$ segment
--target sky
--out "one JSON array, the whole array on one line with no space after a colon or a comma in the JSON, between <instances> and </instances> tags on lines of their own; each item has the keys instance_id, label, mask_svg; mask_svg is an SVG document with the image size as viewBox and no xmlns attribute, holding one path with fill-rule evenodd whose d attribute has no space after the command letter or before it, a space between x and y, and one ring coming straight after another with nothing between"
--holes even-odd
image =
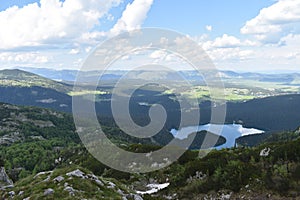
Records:
<instances>
[{"instance_id":1,"label":"sky","mask_svg":"<svg viewBox=\"0 0 300 200\"><path fill-rule=\"evenodd\" d=\"M59 0L0 0L0 68L33 67L59 69L79 69L91 51L101 42L120 33L146 27L156 27L174 30L191 38L203 48L218 69L224 70L264 72L281 71L300 71L300 0L185 0Z\"/></svg>"}]
</instances>

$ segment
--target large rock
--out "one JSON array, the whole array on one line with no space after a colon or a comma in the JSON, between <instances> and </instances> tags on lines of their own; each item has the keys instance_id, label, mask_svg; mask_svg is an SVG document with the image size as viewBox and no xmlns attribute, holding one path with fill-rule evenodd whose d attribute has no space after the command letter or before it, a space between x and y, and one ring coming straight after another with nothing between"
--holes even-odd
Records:
<instances>
[{"instance_id":1,"label":"large rock","mask_svg":"<svg viewBox=\"0 0 300 200\"><path fill-rule=\"evenodd\" d=\"M60 176L57 177L52 180L59 183L64 180L64 177Z\"/></svg>"},{"instance_id":2,"label":"large rock","mask_svg":"<svg viewBox=\"0 0 300 200\"><path fill-rule=\"evenodd\" d=\"M143 198L139 195L134 195L134 200L143 200Z\"/></svg>"},{"instance_id":3,"label":"large rock","mask_svg":"<svg viewBox=\"0 0 300 200\"><path fill-rule=\"evenodd\" d=\"M3 189L9 187L13 187L13 181L10 179L6 173L5 169L6 168L2 167L0 169L0 189Z\"/></svg>"},{"instance_id":4,"label":"large rock","mask_svg":"<svg viewBox=\"0 0 300 200\"><path fill-rule=\"evenodd\" d=\"M69 186L68 186L64 188L64 192L65 191L69 192L69 195L74 196L76 191L75 189Z\"/></svg>"},{"instance_id":5,"label":"large rock","mask_svg":"<svg viewBox=\"0 0 300 200\"><path fill-rule=\"evenodd\" d=\"M85 173L78 169L76 170L75 170L66 174L67 176L71 176L81 178L83 179L86 178Z\"/></svg>"},{"instance_id":6,"label":"large rock","mask_svg":"<svg viewBox=\"0 0 300 200\"><path fill-rule=\"evenodd\" d=\"M45 196L52 195L54 192L55 191L51 188L49 188L45 190L44 193Z\"/></svg>"},{"instance_id":7,"label":"large rock","mask_svg":"<svg viewBox=\"0 0 300 200\"><path fill-rule=\"evenodd\" d=\"M104 184L100 179L99 181L98 177L93 174L89 174L87 175L90 180L94 181L100 186L104 186Z\"/></svg>"}]
</instances>

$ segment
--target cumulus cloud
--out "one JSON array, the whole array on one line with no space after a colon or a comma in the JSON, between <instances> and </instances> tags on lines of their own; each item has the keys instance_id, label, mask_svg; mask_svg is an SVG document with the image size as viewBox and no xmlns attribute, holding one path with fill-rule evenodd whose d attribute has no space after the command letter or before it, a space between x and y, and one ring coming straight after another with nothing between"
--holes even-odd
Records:
<instances>
[{"instance_id":1,"label":"cumulus cloud","mask_svg":"<svg viewBox=\"0 0 300 200\"><path fill-rule=\"evenodd\" d=\"M242 41L239 39L233 36L227 35L228 34L224 34L220 37L218 37L211 41L209 40L205 42L202 43L204 49L207 50L211 49L212 48L233 48L245 46L254 46L258 44L258 43L248 40Z\"/></svg>"},{"instance_id":2,"label":"cumulus cloud","mask_svg":"<svg viewBox=\"0 0 300 200\"><path fill-rule=\"evenodd\" d=\"M273 70L280 69L299 70L300 54L299 45L300 47L300 34L290 34L280 39L280 42L284 44L280 46L276 45L263 44L258 46L244 46L232 48L211 48L205 51L210 57L218 67L231 70L235 69L240 70L251 70L249 71L267 69Z\"/></svg>"},{"instance_id":3,"label":"cumulus cloud","mask_svg":"<svg viewBox=\"0 0 300 200\"><path fill-rule=\"evenodd\" d=\"M119 5L122 0L104 0L100 1L90 0L67 0L63 1L55 0L40 0L40 4L36 3L29 4L21 8L14 6L0 12L0 41L1 45L0 48L5 49L27 46L35 46L56 43L62 40L66 41L68 39L70 40L78 38L82 34L87 32L95 26L99 24L99 19L103 17L107 14L111 7Z\"/></svg>"},{"instance_id":4,"label":"cumulus cloud","mask_svg":"<svg viewBox=\"0 0 300 200\"><path fill-rule=\"evenodd\" d=\"M89 53L98 42L120 32L140 28L147 16L147 14L153 4L153 0L134 0L127 5L120 18L116 23L111 30L106 31L102 30L102 22L115 20L110 11L112 7L118 7L124 0L40 0L39 2L28 4L22 7L14 6L0 12L0 63L2 67L21 66L31 66L35 64L42 66L52 67L56 66L72 68L80 66L82 60L78 57L84 54ZM119 44L121 49L127 46L123 44Z\"/></svg>"},{"instance_id":5,"label":"cumulus cloud","mask_svg":"<svg viewBox=\"0 0 300 200\"><path fill-rule=\"evenodd\" d=\"M222 48L229 48L236 47L241 45L241 41L237 38L233 36L230 36L226 34L225 33L222 37L218 37L213 41L212 45L213 47Z\"/></svg>"},{"instance_id":6,"label":"cumulus cloud","mask_svg":"<svg viewBox=\"0 0 300 200\"><path fill-rule=\"evenodd\" d=\"M151 7L153 3L153 0L135 0L130 4L128 4L126 8L122 14L122 16L117 22L111 30L112 35L113 34L117 34L121 32L122 31L128 31L140 28L140 27L144 21L147 16L147 14Z\"/></svg>"},{"instance_id":7,"label":"cumulus cloud","mask_svg":"<svg viewBox=\"0 0 300 200\"><path fill-rule=\"evenodd\" d=\"M300 1L296 0L279 0L274 2L274 4L261 10L257 16L247 21L240 31L244 36L248 35L247 39L241 39L241 37L237 37L225 34L220 37L199 42L203 47L214 62L218 65L236 68L241 65L246 68L251 66L251 69L257 68L268 68L285 67L296 68L300 58L300 53L299 48L300 42Z\"/></svg>"},{"instance_id":8,"label":"cumulus cloud","mask_svg":"<svg viewBox=\"0 0 300 200\"><path fill-rule=\"evenodd\" d=\"M163 58L166 57L167 53L166 51L162 50L155 50L157 51L153 51L150 55L150 58L157 59Z\"/></svg>"},{"instance_id":9,"label":"cumulus cloud","mask_svg":"<svg viewBox=\"0 0 300 200\"><path fill-rule=\"evenodd\" d=\"M223 49L217 48L219 49L210 50L212 51L207 51L208 54L212 60L216 61L233 60L231 59L238 60L243 60L248 59L255 54L254 53L252 50L246 50L238 48L228 49Z\"/></svg>"},{"instance_id":10,"label":"cumulus cloud","mask_svg":"<svg viewBox=\"0 0 300 200\"><path fill-rule=\"evenodd\" d=\"M13 62L22 63L32 63L37 64L46 63L49 61L49 57L41 54L37 52L29 52L25 53L17 52L3 52L5 53L0 53L0 61L3 62L10 62L15 63Z\"/></svg>"},{"instance_id":11,"label":"cumulus cloud","mask_svg":"<svg viewBox=\"0 0 300 200\"><path fill-rule=\"evenodd\" d=\"M300 28L295 28L300 26L300 0L280 0L269 7L262 9L258 15L254 18L246 22L246 24L241 28L240 32L243 34L250 34L255 35L256 38L262 41L269 43L277 43L280 39L282 37L290 33L291 31L300 33Z\"/></svg>"},{"instance_id":12,"label":"cumulus cloud","mask_svg":"<svg viewBox=\"0 0 300 200\"><path fill-rule=\"evenodd\" d=\"M101 40L101 38L106 38L108 35L108 33L103 31L94 31L90 32L86 32L82 34L78 40L78 42L86 44L95 44L96 41Z\"/></svg>"}]
</instances>

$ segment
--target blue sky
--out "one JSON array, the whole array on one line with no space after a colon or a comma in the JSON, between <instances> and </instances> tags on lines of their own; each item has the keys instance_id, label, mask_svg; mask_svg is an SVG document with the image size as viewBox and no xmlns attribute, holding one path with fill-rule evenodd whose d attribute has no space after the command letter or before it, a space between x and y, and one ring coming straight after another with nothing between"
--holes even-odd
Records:
<instances>
[{"instance_id":1,"label":"blue sky","mask_svg":"<svg viewBox=\"0 0 300 200\"><path fill-rule=\"evenodd\" d=\"M144 24L146 26L155 27L170 28L178 31L196 36L206 32L205 25L211 25L214 27L214 31L210 35L213 37L222 35L226 33L235 35L239 35L239 30L244 24L248 20L256 16L262 8L266 7L275 2L273 1L269 1L255 0L251 1L231 0L221 1L223 0L201 0L173 1L170 5L170 1L158 1L160 0L154 2L149 12Z\"/></svg>"},{"instance_id":2,"label":"blue sky","mask_svg":"<svg viewBox=\"0 0 300 200\"><path fill-rule=\"evenodd\" d=\"M184 1L180 0L95 0L43 0L39 1L35 0L0 0L0 68L29 67L44 67L58 69L79 69L82 63L91 51L100 42L118 33L143 27L155 27L171 29L187 35L197 42L207 53L218 69L245 71L272 71L276 70L291 71L300 70L299 64L300 60L300 2L296 0L191 0Z\"/></svg>"}]
</instances>

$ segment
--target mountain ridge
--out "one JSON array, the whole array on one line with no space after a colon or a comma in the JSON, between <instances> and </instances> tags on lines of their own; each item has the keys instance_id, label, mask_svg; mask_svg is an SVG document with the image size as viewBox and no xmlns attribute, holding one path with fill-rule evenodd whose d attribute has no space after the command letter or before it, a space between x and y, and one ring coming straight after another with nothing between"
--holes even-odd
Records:
<instances>
[{"instance_id":1,"label":"mountain ridge","mask_svg":"<svg viewBox=\"0 0 300 200\"><path fill-rule=\"evenodd\" d=\"M226 76L222 76L221 74L221 78L245 78L257 80L272 80L273 78L273 82L276 78L283 77L280 79L292 81L291 80L294 76L298 79L300 76L300 72L291 72L287 71L286 73L274 73L252 72L239 72L227 70L219 70L219 72ZM38 68L20 67L20 69L34 73L39 75L48 77L55 80L61 80L70 81L72 82L76 80L76 76L79 71L79 70L66 69L58 70L46 68ZM109 74L114 75L118 75L122 72L126 72L126 70L109 70ZM96 71L100 76L101 72L96 70L88 72L90 71L82 72L87 74L85 75L91 74L95 74ZM186 72L188 74L192 72L195 73L195 71L189 71L179 71L177 72L182 73ZM118 77L112 76L111 78L120 78ZM186 76L192 78L192 76L188 75ZM110 77L108 76L107 75L106 79Z\"/></svg>"},{"instance_id":2,"label":"mountain ridge","mask_svg":"<svg viewBox=\"0 0 300 200\"><path fill-rule=\"evenodd\" d=\"M59 92L67 93L68 92L72 89L72 86L65 83L59 82L30 72L17 69L6 69L4 70L0 70L0 86L6 87L5 86L27 87L31 87L35 86L47 88L56 90Z\"/></svg>"}]
</instances>

